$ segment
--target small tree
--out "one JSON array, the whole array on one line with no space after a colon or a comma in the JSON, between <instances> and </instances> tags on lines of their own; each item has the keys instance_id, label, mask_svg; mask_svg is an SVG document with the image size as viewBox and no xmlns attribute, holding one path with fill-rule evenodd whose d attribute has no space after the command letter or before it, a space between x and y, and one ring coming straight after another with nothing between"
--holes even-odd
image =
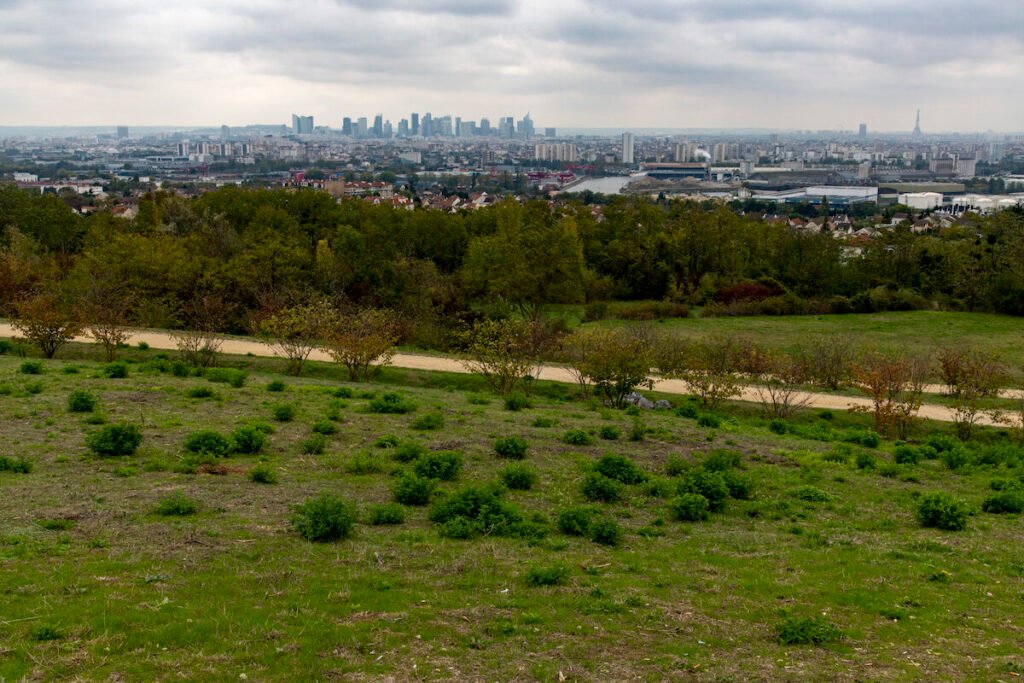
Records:
<instances>
[{"instance_id":1,"label":"small tree","mask_svg":"<svg viewBox=\"0 0 1024 683\"><path fill-rule=\"evenodd\" d=\"M53 358L58 349L71 340L83 330L78 315L51 293L35 293L19 299L12 305L10 313L13 327L21 333L30 342L38 346L46 358Z\"/></svg>"},{"instance_id":2,"label":"small tree","mask_svg":"<svg viewBox=\"0 0 1024 683\"><path fill-rule=\"evenodd\" d=\"M782 355L766 356L762 371L755 376L758 382L755 386L755 390L760 398L766 416L770 418L787 419L795 411L806 406L812 398L810 394L802 390L801 386L807 381L807 369L801 359Z\"/></svg>"},{"instance_id":3,"label":"small tree","mask_svg":"<svg viewBox=\"0 0 1024 683\"><path fill-rule=\"evenodd\" d=\"M800 348L798 355L807 372L809 381L832 390L838 390L850 381L854 359L853 347L849 338L833 335L827 335L816 338Z\"/></svg>"},{"instance_id":4,"label":"small tree","mask_svg":"<svg viewBox=\"0 0 1024 683\"><path fill-rule=\"evenodd\" d=\"M973 427L981 410L980 399L998 394L1004 376L1003 367L996 357L986 352L961 348L946 348L937 353L943 381L952 400L953 419L960 439L966 441L971 438Z\"/></svg>"},{"instance_id":5,"label":"small tree","mask_svg":"<svg viewBox=\"0 0 1024 683\"><path fill-rule=\"evenodd\" d=\"M508 395L519 389L528 390L530 381L539 371L539 357L546 343L536 328L541 322L516 319L492 320L488 319L476 322L461 335L468 357L462 364L470 371L482 375L494 390L503 395Z\"/></svg>"},{"instance_id":6,"label":"small tree","mask_svg":"<svg viewBox=\"0 0 1024 683\"><path fill-rule=\"evenodd\" d=\"M923 389L928 376L929 364L922 359L900 355L891 356L875 353L864 357L853 368L853 377L855 385L870 397L875 423L875 431L884 435L895 435L902 440L906 438L922 402Z\"/></svg>"},{"instance_id":7,"label":"small tree","mask_svg":"<svg viewBox=\"0 0 1024 683\"><path fill-rule=\"evenodd\" d=\"M740 377L735 373L737 350L732 340L724 337L718 337L694 343L676 352L672 347L680 342L666 335L657 342L670 348L663 348L657 352L656 357L659 372L666 377L684 381L705 407L715 407L724 399L740 395L741 391Z\"/></svg>"},{"instance_id":8,"label":"small tree","mask_svg":"<svg viewBox=\"0 0 1024 683\"><path fill-rule=\"evenodd\" d=\"M223 343L223 339L219 332L227 319L228 307L220 297L213 295L205 295L194 298L186 308L184 315L185 329L170 331L170 337L174 340L183 360L195 366L208 367L216 365L216 355Z\"/></svg>"},{"instance_id":9,"label":"small tree","mask_svg":"<svg viewBox=\"0 0 1024 683\"><path fill-rule=\"evenodd\" d=\"M288 359L288 374L301 375L302 366L312 351L331 330L337 316L336 312L327 301L319 301L310 304L285 308L270 315L262 321L261 331L271 338L266 343Z\"/></svg>"},{"instance_id":10,"label":"small tree","mask_svg":"<svg viewBox=\"0 0 1024 683\"><path fill-rule=\"evenodd\" d=\"M127 325L129 312L129 297L121 293L102 288L95 284L84 296L81 307L82 317L89 335L104 347L107 363L116 360L118 346L125 343L130 335Z\"/></svg>"},{"instance_id":11,"label":"small tree","mask_svg":"<svg viewBox=\"0 0 1024 683\"><path fill-rule=\"evenodd\" d=\"M624 407L627 396L638 386L654 387L649 376L652 356L650 345L631 329L603 329L599 328L575 334L577 340L570 346L574 351L570 364L571 370L581 386L589 388L592 384L595 394L608 405L618 408Z\"/></svg>"},{"instance_id":12,"label":"small tree","mask_svg":"<svg viewBox=\"0 0 1024 683\"><path fill-rule=\"evenodd\" d=\"M394 347L399 338L399 320L392 311L384 309L362 309L353 313L336 317L326 332L324 341L328 352L336 361L346 366L351 381L365 381L381 367L390 363L394 354Z\"/></svg>"}]
</instances>

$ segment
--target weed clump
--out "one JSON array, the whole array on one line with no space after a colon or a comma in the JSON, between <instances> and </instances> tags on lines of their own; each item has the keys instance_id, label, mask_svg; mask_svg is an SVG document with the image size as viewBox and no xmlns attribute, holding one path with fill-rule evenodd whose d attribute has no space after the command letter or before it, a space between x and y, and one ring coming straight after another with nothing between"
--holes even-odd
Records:
<instances>
[{"instance_id":1,"label":"weed clump","mask_svg":"<svg viewBox=\"0 0 1024 683\"><path fill-rule=\"evenodd\" d=\"M623 537L623 533L621 527L614 519L604 518L593 522L590 527L590 537L593 542L603 545L613 547L620 545Z\"/></svg>"},{"instance_id":2,"label":"weed clump","mask_svg":"<svg viewBox=\"0 0 1024 683\"><path fill-rule=\"evenodd\" d=\"M710 508L708 499L704 496L697 493L684 493L669 501L668 506L669 511L673 518L679 521L692 522L697 522L707 520L710 515Z\"/></svg>"},{"instance_id":3,"label":"weed clump","mask_svg":"<svg viewBox=\"0 0 1024 683\"><path fill-rule=\"evenodd\" d=\"M819 488L809 485L806 485L795 488L790 492L793 497L806 502L829 502L833 500L833 496L824 491Z\"/></svg>"},{"instance_id":4,"label":"weed clump","mask_svg":"<svg viewBox=\"0 0 1024 683\"><path fill-rule=\"evenodd\" d=\"M724 476L719 472L700 470L692 473L679 484L678 494L694 493L702 496L708 501L710 512L721 512L725 508L729 493L729 487Z\"/></svg>"},{"instance_id":5,"label":"weed clump","mask_svg":"<svg viewBox=\"0 0 1024 683\"><path fill-rule=\"evenodd\" d=\"M413 462L424 456L428 453L428 449L421 443L414 441L408 441L398 445L394 452L392 457L399 462L406 463Z\"/></svg>"},{"instance_id":6,"label":"weed clump","mask_svg":"<svg viewBox=\"0 0 1024 683\"><path fill-rule=\"evenodd\" d=\"M358 475L374 474L383 471L383 466L377 457L368 453L360 453L355 456L346 464L345 469L347 473Z\"/></svg>"},{"instance_id":7,"label":"weed clump","mask_svg":"<svg viewBox=\"0 0 1024 683\"><path fill-rule=\"evenodd\" d=\"M23 458L13 458L6 456L0 456L0 472L9 471L13 473L27 474L31 472L33 468L32 462Z\"/></svg>"},{"instance_id":8,"label":"weed clump","mask_svg":"<svg viewBox=\"0 0 1024 683\"><path fill-rule=\"evenodd\" d=\"M505 468L500 475L504 485L511 490L531 490L538 480L538 474L534 469L526 465L512 464Z\"/></svg>"},{"instance_id":9,"label":"weed clump","mask_svg":"<svg viewBox=\"0 0 1024 683\"><path fill-rule=\"evenodd\" d=\"M128 377L128 368L126 363L122 361L115 361L117 362L108 363L102 368L101 373L104 377L114 379L122 379Z\"/></svg>"},{"instance_id":10,"label":"weed clump","mask_svg":"<svg viewBox=\"0 0 1024 683\"><path fill-rule=\"evenodd\" d=\"M86 441L86 445L97 455L101 457L120 457L134 454L142 443L143 437L141 432L137 426L127 423L118 423L105 426L100 430L89 436Z\"/></svg>"},{"instance_id":11,"label":"weed clump","mask_svg":"<svg viewBox=\"0 0 1024 683\"><path fill-rule=\"evenodd\" d=\"M395 501L403 505L412 506L422 506L428 504L437 482L432 479L419 477L409 473L402 473L397 478L392 493Z\"/></svg>"},{"instance_id":12,"label":"weed clump","mask_svg":"<svg viewBox=\"0 0 1024 683\"><path fill-rule=\"evenodd\" d=\"M442 414L438 412L434 412L425 414L415 419L411 424L412 429L419 431L433 431L440 430L444 425L444 419Z\"/></svg>"},{"instance_id":13,"label":"weed clump","mask_svg":"<svg viewBox=\"0 0 1024 683\"><path fill-rule=\"evenodd\" d=\"M235 388L239 388L243 387L247 379L247 375L243 370L228 368L209 368L205 374L207 379L212 382L219 383L225 383Z\"/></svg>"},{"instance_id":14,"label":"weed clump","mask_svg":"<svg viewBox=\"0 0 1024 683\"><path fill-rule=\"evenodd\" d=\"M295 406L291 404L277 404L272 407L272 414L275 420L282 422L288 422L294 419L296 412Z\"/></svg>"},{"instance_id":15,"label":"weed clump","mask_svg":"<svg viewBox=\"0 0 1024 683\"><path fill-rule=\"evenodd\" d=\"M593 437L585 431L581 429L573 429L566 431L562 438L562 441L567 444L577 446L589 445L594 442Z\"/></svg>"},{"instance_id":16,"label":"weed clump","mask_svg":"<svg viewBox=\"0 0 1024 683\"><path fill-rule=\"evenodd\" d=\"M463 459L461 454L453 451L443 451L428 454L419 458L416 462L413 469L417 477L447 481L453 481L458 478L463 466Z\"/></svg>"},{"instance_id":17,"label":"weed clump","mask_svg":"<svg viewBox=\"0 0 1024 683\"><path fill-rule=\"evenodd\" d=\"M188 397L196 399L202 399L213 398L217 395L210 387L196 387L188 390Z\"/></svg>"},{"instance_id":18,"label":"weed clump","mask_svg":"<svg viewBox=\"0 0 1024 683\"><path fill-rule=\"evenodd\" d=\"M582 507L576 507L563 510L558 514L557 523L558 529L564 534L574 536L586 536L589 532L591 523L592 513L590 509Z\"/></svg>"},{"instance_id":19,"label":"weed clump","mask_svg":"<svg viewBox=\"0 0 1024 683\"><path fill-rule=\"evenodd\" d=\"M374 443L374 447L378 448L389 449L398 447L400 442L398 437L392 434L380 436Z\"/></svg>"},{"instance_id":20,"label":"weed clump","mask_svg":"<svg viewBox=\"0 0 1024 683\"><path fill-rule=\"evenodd\" d=\"M494 448L499 457L511 459L520 460L525 459L528 448L528 443L521 437L514 436L500 438L496 440Z\"/></svg>"},{"instance_id":21,"label":"weed clump","mask_svg":"<svg viewBox=\"0 0 1024 683\"><path fill-rule=\"evenodd\" d=\"M372 525L398 525L404 523L405 519L405 509L398 503L390 502L372 506L369 510L368 515L368 522Z\"/></svg>"},{"instance_id":22,"label":"weed clump","mask_svg":"<svg viewBox=\"0 0 1024 683\"><path fill-rule=\"evenodd\" d=\"M592 472L585 477L581 487L581 492L586 500L593 502L613 503L619 501L624 496L625 486L617 480L608 477L598 472Z\"/></svg>"},{"instance_id":23,"label":"weed clump","mask_svg":"<svg viewBox=\"0 0 1024 683\"><path fill-rule=\"evenodd\" d=\"M163 516L188 516L196 513L198 509L198 503L178 490L163 499L157 506L154 511L157 514Z\"/></svg>"},{"instance_id":24,"label":"weed clump","mask_svg":"<svg viewBox=\"0 0 1024 683\"><path fill-rule=\"evenodd\" d=\"M303 453L310 455L317 455L321 454L325 451L328 441L326 437L321 434L315 433L300 442L300 447Z\"/></svg>"},{"instance_id":25,"label":"weed clump","mask_svg":"<svg viewBox=\"0 0 1024 683\"><path fill-rule=\"evenodd\" d=\"M604 440L617 440L621 435L619 428L613 425L603 425L599 431L599 437Z\"/></svg>"},{"instance_id":26,"label":"weed clump","mask_svg":"<svg viewBox=\"0 0 1024 683\"><path fill-rule=\"evenodd\" d=\"M285 391L286 385L283 381L279 380L273 380L267 384L266 389L269 392L277 393Z\"/></svg>"},{"instance_id":27,"label":"weed clump","mask_svg":"<svg viewBox=\"0 0 1024 683\"><path fill-rule=\"evenodd\" d=\"M312 542L331 542L349 537L357 518L357 512L355 506L335 496L328 494L322 494L297 506L291 518L292 527L305 539Z\"/></svg>"},{"instance_id":28,"label":"weed clump","mask_svg":"<svg viewBox=\"0 0 1024 683\"><path fill-rule=\"evenodd\" d=\"M595 465L594 470L608 478L630 485L644 483L648 478L648 474L632 460L624 456L612 454L608 454L599 459Z\"/></svg>"},{"instance_id":29,"label":"weed clump","mask_svg":"<svg viewBox=\"0 0 1024 683\"><path fill-rule=\"evenodd\" d=\"M231 438L232 447L235 452L246 454L256 454L260 452L265 444L266 440L266 435L263 429L257 425L248 425L236 428L232 433Z\"/></svg>"},{"instance_id":30,"label":"weed clump","mask_svg":"<svg viewBox=\"0 0 1024 683\"><path fill-rule=\"evenodd\" d=\"M276 484L278 480L277 474L271 466L267 464L260 464L249 471L248 476L249 481L255 483L271 485Z\"/></svg>"},{"instance_id":31,"label":"weed clump","mask_svg":"<svg viewBox=\"0 0 1024 683\"><path fill-rule=\"evenodd\" d=\"M44 370L43 362L36 360L31 361L26 361L21 364L19 368L19 373L29 375L38 375L43 374Z\"/></svg>"},{"instance_id":32,"label":"weed clump","mask_svg":"<svg viewBox=\"0 0 1024 683\"><path fill-rule=\"evenodd\" d=\"M783 645L823 645L841 640L843 635L839 628L823 617L789 617L775 625L776 635L779 643Z\"/></svg>"},{"instance_id":33,"label":"weed clump","mask_svg":"<svg viewBox=\"0 0 1024 683\"><path fill-rule=\"evenodd\" d=\"M407 399L396 393L386 393L378 397L373 399L368 406L369 411L373 413L384 414L407 414L415 411L417 407L413 401Z\"/></svg>"},{"instance_id":34,"label":"weed clump","mask_svg":"<svg viewBox=\"0 0 1024 683\"><path fill-rule=\"evenodd\" d=\"M521 393L513 393L506 397L504 404L505 409L509 411L516 412L533 407L527 396Z\"/></svg>"},{"instance_id":35,"label":"weed clump","mask_svg":"<svg viewBox=\"0 0 1024 683\"><path fill-rule=\"evenodd\" d=\"M223 457L228 455L232 448L231 442L225 437L215 430L198 430L187 437L184 443L184 449L190 453L207 455L215 457Z\"/></svg>"},{"instance_id":36,"label":"weed clump","mask_svg":"<svg viewBox=\"0 0 1024 683\"><path fill-rule=\"evenodd\" d=\"M434 504L429 513L429 520L438 525L442 536L453 538L471 538L483 535L514 536L535 535L536 530L525 524L521 513L502 499L500 490L493 487L467 487Z\"/></svg>"},{"instance_id":37,"label":"weed clump","mask_svg":"<svg viewBox=\"0 0 1024 683\"><path fill-rule=\"evenodd\" d=\"M527 572L524 578L527 585L534 587L552 586L561 585L567 582L569 575L569 568L562 564L559 564L547 567L531 567Z\"/></svg>"},{"instance_id":38,"label":"weed clump","mask_svg":"<svg viewBox=\"0 0 1024 683\"><path fill-rule=\"evenodd\" d=\"M967 525L968 510L965 503L944 492L936 492L922 495L916 511L921 526L951 531L957 531L965 529Z\"/></svg>"},{"instance_id":39,"label":"weed clump","mask_svg":"<svg viewBox=\"0 0 1024 683\"><path fill-rule=\"evenodd\" d=\"M1020 489L1007 489L987 497L982 504L982 510L987 513L996 514L1015 514L1024 512L1024 490Z\"/></svg>"},{"instance_id":40,"label":"weed clump","mask_svg":"<svg viewBox=\"0 0 1024 683\"><path fill-rule=\"evenodd\" d=\"M322 419L314 423L312 427L313 433L328 436L333 435L337 430L336 426L330 419Z\"/></svg>"},{"instance_id":41,"label":"weed clump","mask_svg":"<svg viewBox=\"0 0 1024 683\"><path fill-rule=\"evenodd\" d=\"M31 639L36 642L47 642L62 639L63 635L56 626L45 624L41 624L33 627L30 632Z\"/></svg>"},{"instance_id":42,"label":"weed clump","mask_svg":"<svg viewBox=\"0 0 1024 683\"><path fill-rule=\"evenodd\" d=\"M97 404L97 399L91 392L84 390L75 390L69 395L68 404L69 411L73 413L89 413L93 412Z\"/></svg>"}]
</instances>

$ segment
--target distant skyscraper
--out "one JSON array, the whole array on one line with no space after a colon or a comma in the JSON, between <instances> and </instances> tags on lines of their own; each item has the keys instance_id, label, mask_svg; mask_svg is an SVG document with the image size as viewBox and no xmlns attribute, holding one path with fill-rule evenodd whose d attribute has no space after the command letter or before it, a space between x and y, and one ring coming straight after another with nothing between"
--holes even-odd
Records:
<instances>
[{"instance_id":1,"label":"distant skyscraper","mask_svg":"<svg viewBox=\"0 0 1024 683\"><path fill-rule=\"evenodd\" d=\"M406 137L410 134L409 127L409 121L403 117L399 122L398 127L398 131L397 135L402 138Z\"/></svg>"},{"instance_id":2,"label":"distant skyscraper","mask_svg":"<svg viewBox=\"0 0 1024 683\"><path fill-rule=\"evenodd\" d=\"M913 135L916 139L922 136L920 125L920 110L918 109L917 111L914 130L913 131Z\"/></svg>"},{"instance_id":3,"label":"distant skyscraper","mask_svg":"<svg viewBox=\"0 0 1024 683\"><path fill-rule=\"evenodd\" d=\"M342 134L350 137L353 133L353 125L351 117L344 117L342 124Z\"/></svg>"},{"instance_id":4,"label":"distant skyscraper","mask_svg":"<svg viewBox=\"0 0 1024 683\"><path fill-rule=\"evenodd\" d=\"M118 126L116 130L116 134L119 139L127 139L129 136L129 130L127 126Z\"/></svg>"},{"instance_id":5,"label":"distant skyscraper","mask_svg":"<svg viewBox=\"0 0 1024 683\"><path fill-rule=\"evenodd\" d=\"M420 119L419 114L415 112L411 114L411 131L412 135L420 135Z\"/></svg>"},{"instance_id":6,"label":"distant skyscraper","mask_svg":"<svg viewBox=\"0 0 1024 683\"><path fill-rule=\"evenodd\" d=\"M292 114L292 129L294 134L312 134L314 126L314 120L312 116L303 116Z\"/></svg>"},{"instance_id":7,"label":"distant skyscraper","mask_svg":"<svg viewBox=\"0 0 1024 683\"><path fill-rule=\"evenodd\" d=\"M424 137L430 137L433 133L433 124L432 115L428 112L423 115L420 124L420 134Z\"/></svg>"},{"instance_id":8,"label":"distant skyscraper","mask_svg":"<svg viewBox=\"0 0 1024 683\"><path fill-rule=\"evenodd\" d=\"M545 129L545 137L552 138L557 137L557 133L556 128L549 127Z\"/></svg>"},{"instance_id":9,"label":"distant skyscraper","mask_svg":"<svg viewBox=\"0 0 1024 683\"><path fill-rule=\"evenodd\" d=\"M629 132L622 133L622 164L634 164L634 138L633 134Z\"/></svg>"},{"instance_id":10,"label":"distant skyscraper","mask_svg":"<svg viewBox=\"0 0 1024 683\"><path fill-rule=\"evenodd\" d=\"M361 117L357 119L356 126L356 137L366 137L368 133L368 119L365 117Z\"/></svg>"},{"instance_id":11,"label":"distant skyscraper","mask_svg":"<svg viewBox=\"0 0 1024 683\"><path fill-rule=\"evenodd\" d=\"M377 138L383 137L383 118L382 114L377 114L374 119L373 130L373 136Z\"/></svg>"},{"instance_id":12,"label":"distant skyscraper","mask_svg":"<svg viewBox=\"0 0 1024 683\"><path fill-rule=\"evenodd\" d=\"M491 127L490 122L488 118L485 117L480 120L478 131L480 136L487 136L491 135Z\"/></svg>"},{"instance_id":13,"label":"distant skyscraper","mask_svg":"<svg viewBox=\"0 0 1024 683\"><path fill-rule=\"evenodd\" d=\"M534 135L534 125L529 113L527 113L519 124L519 132L521 137L526 140L531 139Z\"/></svg>"},{"instance_id":14,"label":"distant skyscraper","mask_svg":"<svg viewBox=\"0 0 1024 683\"><path fill-rule=\"evenodd\" d=\"M867 125L868 124L864 123L859 124L858 137L862 139L867 137L867 133Z\"/></svg>"}]
</instances>

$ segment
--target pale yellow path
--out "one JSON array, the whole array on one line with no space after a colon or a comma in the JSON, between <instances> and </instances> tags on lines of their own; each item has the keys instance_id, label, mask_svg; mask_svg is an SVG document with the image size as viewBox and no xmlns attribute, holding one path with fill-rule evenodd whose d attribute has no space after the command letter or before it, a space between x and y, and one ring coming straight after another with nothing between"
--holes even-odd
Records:
<instances>
[{"instance_id":1,"label":"pale yellow path","mask_svg":"<svg viewBox=\"0 0 1024 683\"><path fill-rule=\"evenodd\" d=\"M469 373L461 361L446 357L406 354L397 354L392 361L393 366L418 370ZM853 407L871 407L868 398L841 396L819 393L800 394L800 399L807 399L806 407L843 410ZM220 350L224 354L282 357L272 347L260 342L242 338L225 337ZM173 350L177 348L169 334L161 332L136 330L131 333L128 343L133 345L143 341L152 348ZM575 380L567 369L556 366L543 366L538 379L575 384ZM953 421L951 410L944 406L924 403L918 413L920 417L941 421ZM658 380L655 385L656 391L672 394L690 394L687 384L679 380ZM740 400L757 403L761 400L755 387L748 386L743 388ZM17 333L9 323L0 322L0 337L14 337ZM310 360L331 362L331 357L323 351L315 350L310 354ZM977 419L978 424L991 425L995 424L986 414ZM85 343L93 343L92 337L79 336L74 341ZM939 393L936 386L933 391Z\"/></svg>"}]
</instances>

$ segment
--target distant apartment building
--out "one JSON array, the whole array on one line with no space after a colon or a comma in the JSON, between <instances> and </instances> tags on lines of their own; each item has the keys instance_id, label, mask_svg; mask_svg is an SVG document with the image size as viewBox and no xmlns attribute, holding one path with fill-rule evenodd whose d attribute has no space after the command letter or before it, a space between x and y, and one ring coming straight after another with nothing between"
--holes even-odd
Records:
<instances>
[{"instance_id":1,"label":"distant apartment building","mask_svg":"<svg viewBox=\"0 0 1024 683\"><path fill-rule=\"evenodd\" d=\"M306 134L313 134L314 122L313 116L303 116L292 114L292 132L297 135Z\"/></svg>"},{"instance_id":2,"label":"distant apartment building","mask_svg":"<svg viewBox=\"0 0 1024 683\"><path fill-rule=\"evenodd\" d=\"M571 143L542 143L536 145L534 159L540 161L569 162L576 162L578 158L578 154L576 145Z\"/></svg>"},{"instance_id":3,"label":"distant apartment building","mask_svg":"<svg viewBox=\"0 0 1024 683\"><path fill-rule=\"evenodd\" d=\"M621 143L622 147L621 158L623 164L634 164L635 143L633 134L629 132L622 133Z\"/></svg>"}]
</instances>

